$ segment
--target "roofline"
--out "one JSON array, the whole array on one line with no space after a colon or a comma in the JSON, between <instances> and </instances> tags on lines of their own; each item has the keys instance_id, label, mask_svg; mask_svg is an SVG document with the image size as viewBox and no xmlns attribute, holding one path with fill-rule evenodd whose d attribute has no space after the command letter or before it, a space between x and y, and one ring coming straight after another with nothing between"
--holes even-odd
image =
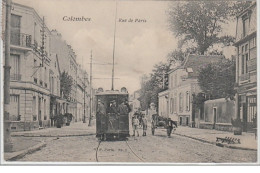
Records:
<instances>
[{"instance_id":1,"label":"roofline","mask_svg":"<svg viewBox=\"0 0 260 173\"><path fill-rule=\"evenodd\" d=\"M158 95L158 97L163 96L164 96L170 93L170 90L168 88L167 90L159 92Z\"/></svg>"},{"instance_id":2,"label":"roofline","mask_svg":"<svg viewBox=\"0 0 260 173\"><path fill-rule=\"evenodd\" d=\"M245 37L239 40L233 44L236 48L239 44L243 44L245 42L249 39L253 38L253 37L257 36L257 31L255 31Z\"/></svg>"},{"instance_id":3,"label":"roofline","mask_svg":"<svg viewBox=\"0 0 260 173\"><path fill-rule=\"evenodd\" d=\"M129 93L110 93L104 92L100 92L95 94L96 95L129 95Z\"/></svg>"},{"instance_id":4,"label":"roofline","mask_svg":"<svg viewBox=\"0 0 260 173\"><path fill-rule=\"evenodd\" d=\"M59 60L57 54L55 56L58 68L59 74L60 76L61 74L61 72L59 64Z\"/></svg>"},{"instance_id":5,"label":"roofline","mask_svg":"<svg viewBox=\"0 0 260 173\"><path fill-rule=\"evenodd\" d=\"M256 2L253 3L253 4L245 9L237 15L236 16L238 19L242 14L243 16L243 12L244 13L254 6L256 6Z\"/></svg>"},{"instance_id":6,"label":"roofline","mask_svg":"<svg viewBox=\"0 0 260 173\"><path fill-rule=\"evenodd\" d=\"M175 68L169 71L168 74L169 74L177 70L178 69L184 69L184 67L188 61L188 60L190 57L191 56L195 56L204 57L202 56L206 57L217 56L224 58L226 57L223 55L201 55L191 54L189 53L186 57L183 63Z\"/></svg>"},{"instance_id":7,"label":"roofline","mask_svg":"<svg viewBox=\"0 0 260 173\"><path fill-rule=\"evenodd\" d=\"M36 11L33 7L31 7L21 4L14 2L11 3L14 4L14 5L29 9L30 10L32 10L33 14L40 20L41 24L43 24L43 20ZM51 31L50 30L46 25L46 22L45 25L46 27L45 27L49 33L50 35ZM4 0L3 2L5 3Z\"/></svg>"}]
</instances>

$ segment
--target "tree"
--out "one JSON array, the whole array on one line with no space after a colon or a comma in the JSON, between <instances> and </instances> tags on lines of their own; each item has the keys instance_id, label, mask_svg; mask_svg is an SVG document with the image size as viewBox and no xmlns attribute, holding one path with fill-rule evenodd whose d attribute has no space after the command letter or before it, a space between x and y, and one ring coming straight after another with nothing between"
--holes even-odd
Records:
<instances>
[{"instance_id":1,"label":"tree","mask_svg":"<svg viewBox=\"0 0 260 173\"><path fill-rule=\"evenodd\" d=\"M180 49L181 50L174 50L169 53L168 52L167 59L167 60L169 64L173 64L177 62L178 61L182 62L185 58L185 53L188 53L186 52L188 51L184 52Z\"/></svg>"},{"instance_id":2,"label":"tree","mask_svg":"<svg viewBox=\"0 0 260 173\"><path fill-rule=\"evenodd\" d=\"M62 95L63 93L63 97L68 100L71 92L73 81L72 77L70 75L69 76L67 72L63 71L60 78L60 91Z\"/></svg>"},{"instance_id":3,"label":"tree","mask_svg":"<svg viewBox=\"0 0 260 173\"><path fill-rule=\"evenodd\" d=\"M234 87L235 85L235 61L227 60L229 59L224 59L224 60L217 63L211 63L201 68L200 67L198 79L199 85L203 92L204 93L208 96L208 99L227 98L231 98L232 100L235 93Z\"/></svg>"},{"instance_id":4,"label":"tree","mask_svg":"<svg viewBox=\"0 0 260 173\"><path fill-rule=\"evenodd\" d=\"M237 2L215 1L191 1L182 3L180 3L176 6L171 6L169 10L168 16L169 26L175 35L180 38L179 47L182 47L185 43L189 42L193 42L196 46L198 52L203 55L208 48L213 45L217 43L222 43L226 45L230 45L234 41L234 37L226 35L227 36L221 36L223 24L227 23L234 15L249 6L252 2Z\"/></svg>"},{"instance_id":5,"label":"tree","mask_svg":"<svg viewBox=\"0 0 260 173\"><path fill-rule=\"evenodd\" d=\"M153 103L158 107L158 93L168 88L166 87L162 87L164 86L163 84L164 80L163 79L165 74L169 72L171 64L167 63L163 63L161 62L157 64L156 64L153 69L151 75L150 73L150 78L145 81L142 81L141 86L139 101L140 101L142 110L146 110L148 109L150 104Z\"/></svg>"}]
</instances>

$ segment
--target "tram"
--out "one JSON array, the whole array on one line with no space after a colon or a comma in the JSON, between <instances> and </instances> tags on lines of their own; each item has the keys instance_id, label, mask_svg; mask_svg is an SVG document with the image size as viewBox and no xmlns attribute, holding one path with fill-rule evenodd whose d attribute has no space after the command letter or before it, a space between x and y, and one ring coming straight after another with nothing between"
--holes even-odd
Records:
<instances>
[{"instance_id":1,"label":"tram","mask_svg":"<svg viewBox=\"0 0 260 173\"><path fill-rule=\"evenodd\" d=\"M129 117L130 107L128 103L128 99L129 95L126 89L126 88L123 87L120 91L118 90L106 90L108 91L98 90L98 91L95 98L96 98L96 137L100 139L100 140L119 139L123 139L130 136L129 131Z\"/></svg>"}]
</instances>

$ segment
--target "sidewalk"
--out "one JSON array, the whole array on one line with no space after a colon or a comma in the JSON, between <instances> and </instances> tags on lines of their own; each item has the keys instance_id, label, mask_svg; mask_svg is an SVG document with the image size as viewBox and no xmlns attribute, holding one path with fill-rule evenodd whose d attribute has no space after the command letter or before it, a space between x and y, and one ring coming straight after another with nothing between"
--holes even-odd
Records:
<instances>
[{"instance_id":1,"label":"sidewalk","mask_svg":"<svg viewBox=\"0 0 260 173\"><path fill-rule=\"evenodd\" d=\"M242 135L234 135L233 132L220 131L211 129L203 129L187 127L182 126L178 126L178 127L174 133L175 134L181 136L187 137L193 139L203 142L212 144L217 145L215 144L220 143L219 146L231 148L236 149L252 150L257 151L257 137L255 140L255 134L253 133L249 133L243 132ZM235 143L237 144L231 144L219 142L216 142L216 138L218 137L223 138L227 137L236 138L240 139L241 144Z\"/></svg>"},{"instance_id":2,"label":"sidewalk","mask_svg":"<svg viewBox=\"0 0 260 173\"><path fill-rule=\"evenodd\" d=\"M46 146L46 144L45 142L40 140L40 139L30 137L26 138L22 137L14 137L13 136L12 141L13 146L12 151L4 153L4 159L7 161L15 160L24 156L29 153L31 153L35 151L40 150L41 148Z\"/></svg>"},{"instance_id":3,"label":"sidewalk","mask_svg":"<svg viewBox=\"0 0 260 173\"><path fill-rule=\"evenodd\" d=\"M30 131L12 132L11 135L13 137L21 136L28 137L60 137L79 136L83 136L94 135L96 131L95 126L95 120L93 120L91 126L88 126L88 121L87 123L79 122L71 123L70 126L64 126L60 128L54 127L38 130Z\"/></svg>"},{"instance_id":4,"label":"sidewalk","mask_svg":"<svg viewBox=\"0 0 260 173\"><path fill-rule=\"evenodd\" d=\"M54 127L38 130L30 131L12 132L11 134L12 138L13 148L11 152L5 152L4 155L4 159L7 161L11 161L16 160L23 157L28 153L32 153L46 146L46 142L45 141L49 139L47 138L40 138L43 137L61 137L78 136L82 136L95 135L96 130L95 127L95 121L92 121L92 126L88 127L88 122L86 123L81 122L71 123L70 126L63 126L62 128L58 128Z\"/></svg>"}]
</instances>

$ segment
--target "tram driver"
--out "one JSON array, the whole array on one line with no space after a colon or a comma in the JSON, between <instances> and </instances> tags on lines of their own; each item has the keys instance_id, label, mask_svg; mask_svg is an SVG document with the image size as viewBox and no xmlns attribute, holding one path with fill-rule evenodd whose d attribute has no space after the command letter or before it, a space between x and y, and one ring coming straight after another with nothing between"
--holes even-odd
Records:
<instances>
[{"instance_id":1,"label":"tram driver","mask_svg":"<svg viewBox=\"0 0 260 173\"><path fill-rule=\"evenodd\" d=\"M126 99L124 99L121 104L120 104L118 108L120 116L121 115L127 115L130 111L130 105L128 108L128 104Z\"/></svg>"},{"instance_id":2,"label":"tram driver","mask_svg":"<svg viewBox=\"0 0 260 173\"><path fill-rule=\"evenodd\" d=\"M100 101L102 100L98 100L98 102L97 113L101 115L105 115L106 114L106 110L103 102Z\"/></svg>"},{"instance_id":3,"label":"tram driver","mask_svg":"<svg viewBox=\"0 0 260 173\"><path fill-rule=\"evenodd\" d=\"M116 107L116 102L114 99L112 102L111 100L110 108L109 106L108 113L111 113L118 114L117 105Z\"/></svg>"}]
</instances>

